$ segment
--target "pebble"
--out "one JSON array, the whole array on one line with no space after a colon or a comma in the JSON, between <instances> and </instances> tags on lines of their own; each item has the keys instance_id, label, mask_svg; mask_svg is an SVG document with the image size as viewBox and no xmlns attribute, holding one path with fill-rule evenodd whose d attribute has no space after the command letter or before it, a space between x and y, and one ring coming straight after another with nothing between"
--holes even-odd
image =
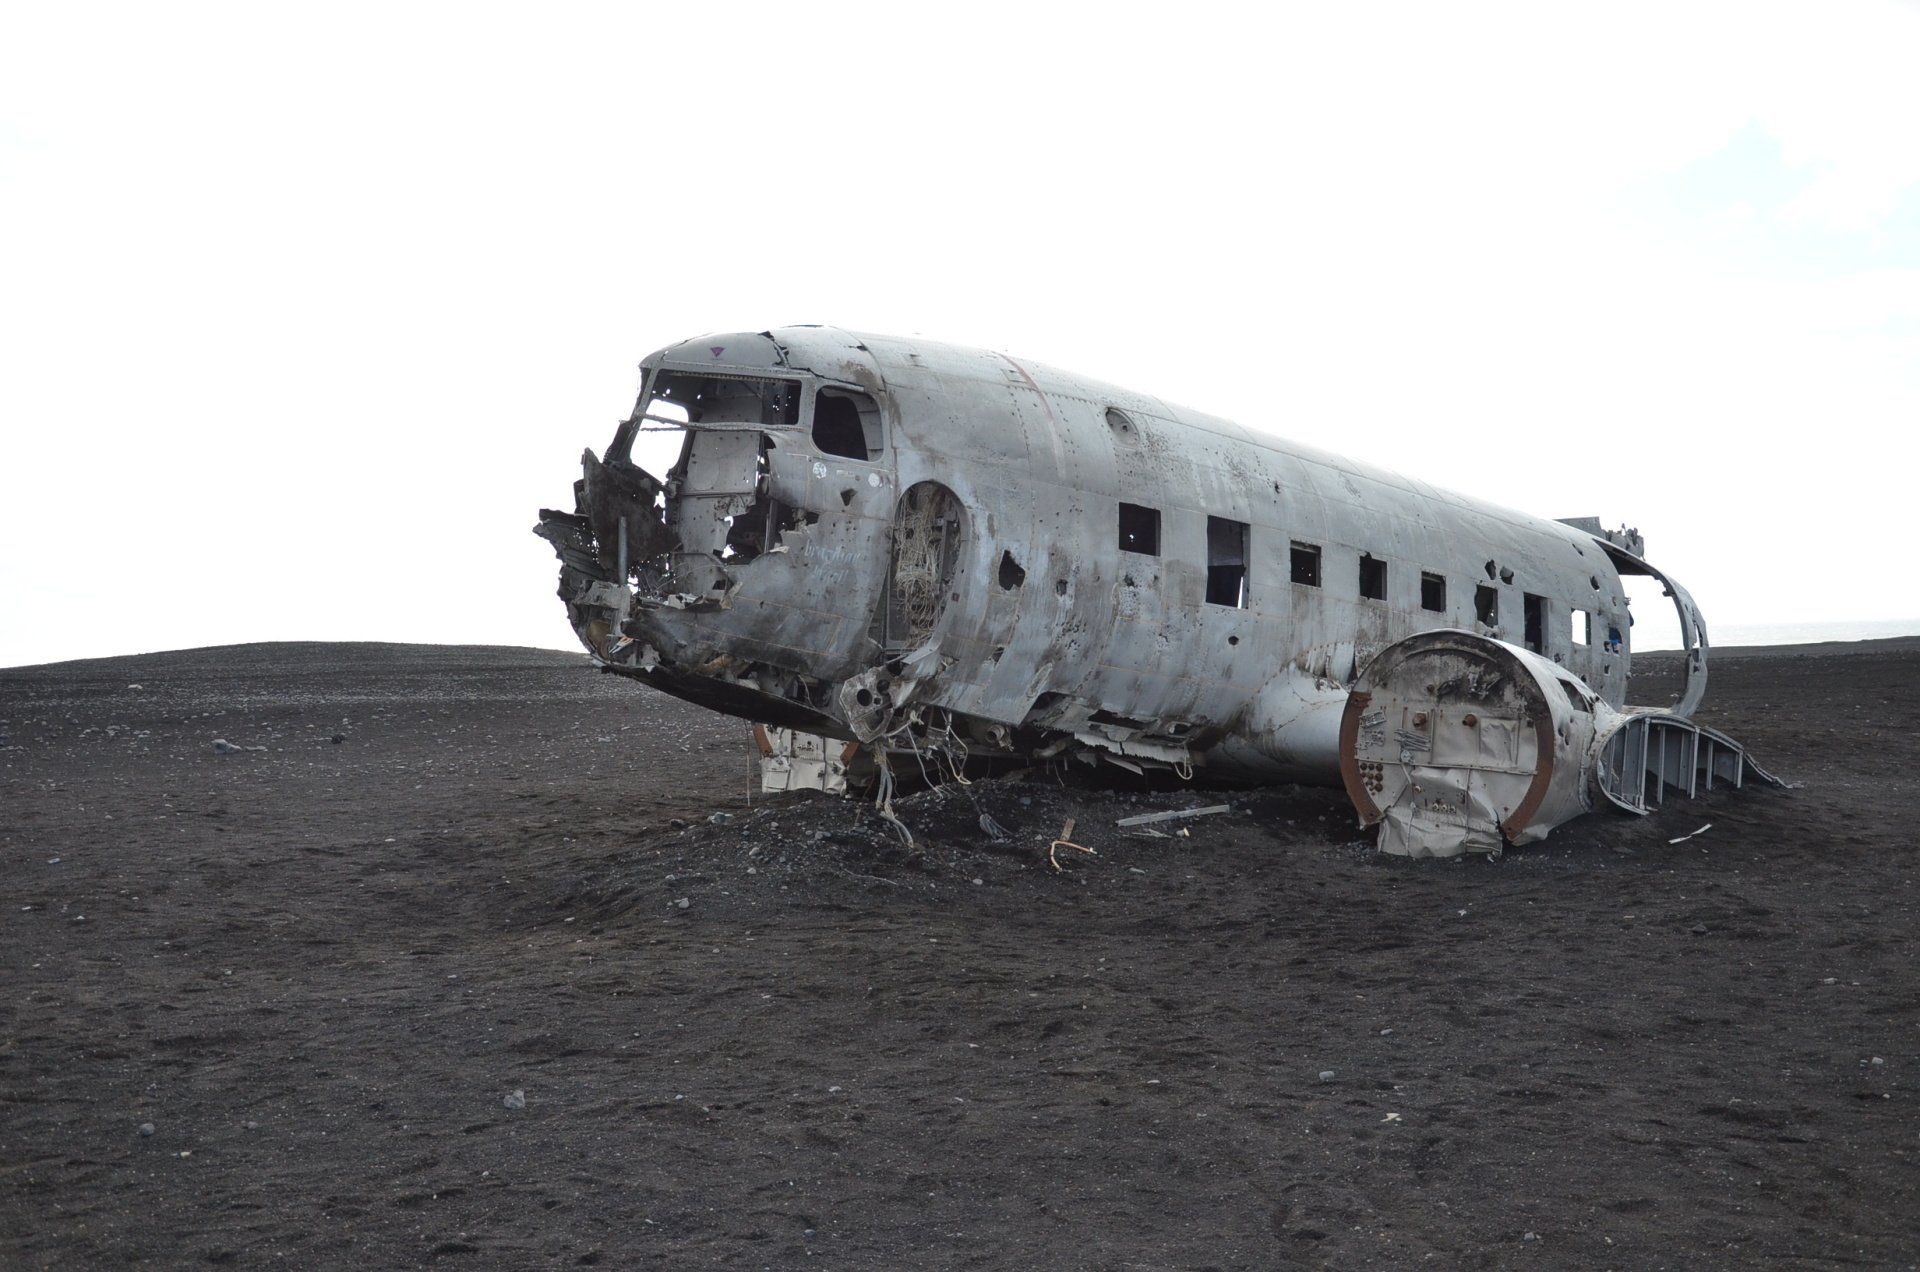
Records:
<instances>
[{"instance_id":1,"label":"pebble","mask_svg":"<svg viewBox=\"0 0 1920 1272\"><path fill-rule=\"evenodd\" d=\"M1530 1231L1524 1233L1522 1240L1526 1242L1538 1242L1540 1239L1537 1233Z\"/></svg>"},{"instance_id":2,"label":"pebble","mask_svg":"<svg viewBox=\"0 0 1920 1272\"><path fill-rule=\"evenodd\" d=\"M346 739L344 734L336 733L330 736L330 744L337 745L343 744Z\"/></svg>"},{"instance_id":3,"label":"pebble","mask_svg":"<svg viewBox=\"0 0 1920 1272\"><path fill-rule=\"evenodd\" d=\"M1337 1075L1336 1070L1324 1070L1319 1073L1319 1080L1323 1082L1328 1082L1334 1080Z\"/></svg>"},{"instance_id":4,"label":"pebble","mask_svg":"<svg viewBox=\"0 0 1920 1272\"><path fill-rule=\"evenodd\" d=\"M689 909L691 903L689 898L685 897L675 899L671 904L678 909L685 910Z\"/></svg>"},{"instance_id":5,"label":"pebble","mask_svg":"<svg viewBox=\"0 0 1920 1272\"><path fill-rule=\"evenodd\" d=\"M680 831L687 829L688 823L683 819L676 817L669 820L668 825L671 830Z\"/></svg>"},{"instance_id":6,"label":"pebble","mask_svg":"<svg viewBox=\"0 0 1920 1272\"><path fill-rule=\"evenodd\" d=\"M504 1097L503 1103L506 1108L513 1110L520 1110L526 1108L526 1098L523 1090L517 1089Z\"/></svg>"},{"instance_id":7,"label":"pebble","mask_svg":"<svg viewBox=\"0 0 1920 1272\"><path fill-rule=\"evenodd\" d=\"M723 826L731 823L733 819L733 815L725 812L716 812L709 815L707 820L710 824Z\"/></svg>"},{"instance_id":8,"label":"pebble","mask_svg":"<svg viewBox=\"0 0 1920 1272\"><path fill-rule=\"evenodd\" d=\"M156 1130L154 1123L150 1122L144 1122L139 1125L138 1130L139 1135L143 1137L150 1137L155 1134Z\"/></svg>"}]
</instances>

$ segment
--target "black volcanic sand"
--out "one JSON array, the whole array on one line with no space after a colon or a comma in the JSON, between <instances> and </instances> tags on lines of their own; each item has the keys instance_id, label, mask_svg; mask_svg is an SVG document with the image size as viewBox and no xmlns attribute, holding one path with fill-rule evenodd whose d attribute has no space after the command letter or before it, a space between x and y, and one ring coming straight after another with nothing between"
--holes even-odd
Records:
<instances>
[{"instance_id":1,"label":"black volcanic sand","mask_svg":"<svg viewBox=\"0 0 1920 1272\"><path fill-rule=\"evenodd\" d=\"M1920 1251L1913 786L1920 736L1920 641L1724 655L1702 718L1741 737L1798 789L1717 793L1643 819L1595 815L1498 861L1410 862L1374 858L1336 792L1123 794L1066 788L1044 775L932 790L900 803L920 842L910 852L861 806L803 795L749 805L745 728L591 670L580 657L512 649L333 645L250 646L0 671L5 1016L0 1018L0 1265L115 1265L1149 1268L1402 1265L1663 1268L1911 1265ZM1225 800L1233 813L1192 821L1190 837L1126 837L1116 816ZM1097 855L1044 860L1066 817Z\"/></svg>"}]
</instances>

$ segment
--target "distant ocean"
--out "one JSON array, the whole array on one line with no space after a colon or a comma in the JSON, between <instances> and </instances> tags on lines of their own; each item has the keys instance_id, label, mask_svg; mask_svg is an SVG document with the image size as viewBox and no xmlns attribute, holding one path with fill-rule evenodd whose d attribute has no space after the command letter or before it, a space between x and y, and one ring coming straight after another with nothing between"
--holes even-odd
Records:
<instances>
[{"instance_id":1,"label":"distant ocean","mask_svg":"<svg viewBox=\"0 0 1920 1272\"><path fill-rule=\"evenodd\" d=\"M1782 624L1715 624L1709 615L1707 622L1710 645L1721 647L1805 644L1839 641L1846 642L1920 635L1920 619ZM1678 647L1677 624L1670 621L1651 631L1645 630L1655 625L1644 621L1636 631L1635 650L1673 649Z\"/></svg>"}]
</instances>

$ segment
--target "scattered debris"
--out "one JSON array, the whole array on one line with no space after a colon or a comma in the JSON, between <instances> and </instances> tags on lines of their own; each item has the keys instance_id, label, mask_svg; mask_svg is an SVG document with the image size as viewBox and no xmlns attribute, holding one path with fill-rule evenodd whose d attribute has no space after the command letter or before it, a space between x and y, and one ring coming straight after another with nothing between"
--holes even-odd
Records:
<instances>
[{"instance_id":1,"label":"scattered debris","mask_svg":"<svg viewBox=\"0 0 1920 1272\"><path fill-rule=\"evenodd\" d=\"M1677 844L1704 833L1712 827L1713 823L1706 823L1694 831L1689 833L1669 840L1669 844Z\"/></svg>"},{"instance_id":2,"label":"scattered debris","mask_svg":"<svg viewBox=\"0 0 1920 1272\"><path fill-rule=\"evenodd\" d=\"M1061 834L1049 846L1049 860L1055 872L1064 872L1057 855L1060 848L1068 848L1093 856L1099 855L1094 849L1072 842L1071 838L1075 825L1075 819L1069 818L1065 821Z\"/></svg>"},{"instance_id":3,"label":"scattered debris","mask_svg":"<svg viewBox=\"0 0 1920 1272\"><path fill-rule=\"evenodd\" d=\"M725 812L716 812L709 815L707 819L709 824L725 826L733 821L733 814Z\"/></svg>"},{"instance_id":4,"label":"scattered debris","mask_svg":"<svg viewBox=\"0 0 1920 1272\"><path fill-rule=\"evenodd\" d=\"M1119 827L1131 827L1198 817L1228 813L1232 811L1230 805L1219 804L1189 809L1168 811L1139 815L1121 819L1114 824Z\"/></svg>"},{"instance_id":5,"label":"scattered debris","mask_svg":"<svg viewBox=\"0 0 1920 1272\"><path fill-rule=\"evenodd\" d=\"M225 754L236 752L264 752L269 749L264 745L250 746L235 744L223 738L215 738L212 743L212 748L216 753Z\"/></svg>"},{"instance_id":6,"label":"scattered debris","mask_svg":"<svg viewBox=\"0 0 1920 1272\"><path fill-rule=\"evenodd\" d=\"M506 1108L512 1110L521 1110L525 1108L527 1103L524 1090L516 1089L504 1097L503 1103Z\"/></svg>"}]
</instances>

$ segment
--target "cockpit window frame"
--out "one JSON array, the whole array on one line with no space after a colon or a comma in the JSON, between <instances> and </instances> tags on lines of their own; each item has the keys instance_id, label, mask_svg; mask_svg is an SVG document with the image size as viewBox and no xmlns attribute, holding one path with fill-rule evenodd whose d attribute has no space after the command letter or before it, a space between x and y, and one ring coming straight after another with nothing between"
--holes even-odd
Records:
<instances>
[{"instance_id":1,"label":"cockpit window frame","mask_svg":"<svg viewBox=\"0 0 1920 1272\"><path fill-rule=\"evenodd\" d=\"M815 386L822 382L810 375L748 369L736 369L676 361L662 360L641 365L641 383L632 412L620 425L607 451L607 460L631 463L634 443L648 422L643 413L651 402L658 379L662 374L691 375L715 379L783 382L794 385L798 400L797 420L793 423L706 422L699 424L674 422L674 426L684 430L704 428L749 430L779 436L810 431Z\"/></svg>"},{"instance_id":2,"label":"cockpit window frame","mask_svg":"<svg viewBox=\"0 0 1920 1272\"><path fill-rule=\"evenodd\" d=\"M803 403L802 420L808 440L824 455L837 461L876 464L886 459L891 428L883 397L866 386L834 380L815 379ZM818 405L820 397L827 392L864 399L873 406L873 430L867 431L865 412L860 412L865 456L852 456L821 448L814 436L814 428L818 420Z\"/></svg>"}]
</instances>

